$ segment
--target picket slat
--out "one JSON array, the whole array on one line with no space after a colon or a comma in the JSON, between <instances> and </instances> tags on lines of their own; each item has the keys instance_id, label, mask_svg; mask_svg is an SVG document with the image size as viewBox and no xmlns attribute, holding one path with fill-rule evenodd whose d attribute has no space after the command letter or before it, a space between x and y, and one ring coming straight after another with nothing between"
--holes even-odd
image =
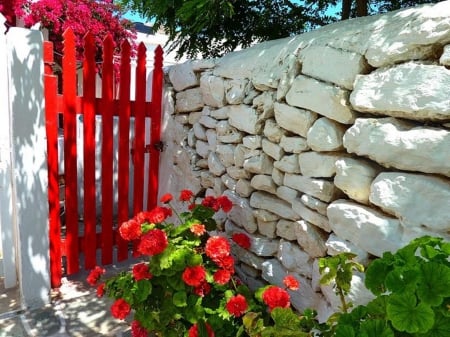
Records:
<instances>
[{"instance_id":1,"label":"picket slat","mask_svg":"<svg viewBox=\"0 0 450 337\"><path fill-rule=\"evenodd\" d=\"M64 139L64 169L66 181L65 192L66 222L66 242L70 249L67 249L67 273L70 275L79 271L78 229L77 169L76 127L76 112L75 107L76 93L76 68L75 45L75 36L71 30L66 30L63 35L64 39L64 55L62 60L63 76L63 99L64 107L63 111Z\"/></svg>"},{"instance_id":2,"label":"picket slat","mask_svg":"<svg viewBox=\"0 0 450 337\"><path fill-rule=\"evenodd\" d=\"M160 144L161 140L160 136L161 124L162 88L163 78L163 50L161 46L158 46L155 50L152 91L152 109L150 117L151 117L151 137L150 160L149 171L147 208L151 209L155 207L157 203L158 187L158 174L160 154L162 148L154 145Z\"/></svg>"},{"instance_id":3,"label":"picket slat","mask_svg":"<svg viewBox=\"0 0 450 337\"><path fill-rule=\"evenodd\" d=\"M131 78L130 73L130 44L126 41L122 43L121 54L120 74L119 93L119 152L118 175L118 223L119 225L128 220L129 204L128 200L129 192L129 155L130 149L129 142L130 120L130 82ZM127 242L117 235L118 257L119 262L128 258Z\"/></svg>"},{"instance_id":4,"label":"picket slat","mask_svg":"<svg viewBox=\"0 0 450 337\"><path fill-rule=\"evenodd\" d=\"M95 267L96 263L96 245L94 244L96 235L96 214L95 163L95 90L96 71L95 56L95 41L93 35L88 33L84 38L83 86L83 115L84 144L83 148L84 168L84 241L85 269L91 269Z\"/></svg>"},{"instance_id":5,"label":"picket slat","mask_svg":"<svg viewBox=\"0 0 450 337\"><path fill-rule=\"evenodd\" d=\"M114 106L113 99L113 41L110 34L104 39L103 52L102 79L102 103L103 109L101 109L102 123L102 203L101 208L102 212L101 239L102 264L111 264L113 260L113 206L114 202L113 195L113 115L112 111Z\"/></svg>"},{"instance_id":6,"label":"picket slat","mask_svg":"<svg viewBox=\"0 0 450 337\"><path fill-rule=\"evenodd\" d=\"M57 102L56 98L57 94L57 78L53 73L53 66L54 62L53 51L53 44L48 41L44 41L44 53L45 73L44 77L45 93L45 114L47 143L48 179L49 211L49 233L50 255L50 265L51 287L59 287L61 284L62 271L61 250L60 210L59 183L58 146L58 119Z\"/></svg>"}]
</instances>

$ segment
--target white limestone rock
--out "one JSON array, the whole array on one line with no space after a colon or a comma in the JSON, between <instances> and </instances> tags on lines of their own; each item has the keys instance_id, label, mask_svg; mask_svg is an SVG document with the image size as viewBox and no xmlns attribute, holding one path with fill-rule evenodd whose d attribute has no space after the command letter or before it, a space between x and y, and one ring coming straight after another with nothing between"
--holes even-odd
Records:
<instances>
[{"instance_id":1,"label":"white limestone rock","mask_svg":"<svg viewBox=\"0 0 450 337\"><path fill-rule=\"evenodd\" d=\"M439 60L439 63L442 65L446 66L450 66L450 44L445 46L444 45L444 49L442 54Z\"/></svg>"},{"instance_id":2,"label":"white limestone rock","mask_svg":"<svg viewBox=\"0 0 450 337\"><path fill-rule=\"evenodd\" d=\"M223 120L228 119L228 110L226 106L216 109L211 109L210 107L206 107L203 109L205 112L206 108L207 108L208 113L206 114L213 118L219 120Z\"/></svg>"},{"instance_id":3,"label":"white limestone rock","mask_svg":"<svg viewBox=\"0 0 450 337\"><path fill-rule=\"evenodd\" d=\"M234 166L229 166L231 167L227 167L227 172L232 178L237 180L242 179L249 179L250 177L250 176L249 172L242 168L241 168Z\"/></svg>"},{"instance_id":4,"label":"white limestone rock","mask_svg":"<svg viewBox=\"0 0 450 337\"><path fill-rule=\"evenodd\" d=\"M189 124L193 125L198 122L202 115L209 115L209 107L206 106L205 105L201 111L196 111L189 113L188 118L188 122Z\"/></svg>"},{"instance_id":5,"label":"white limestone rock","mask_svg":"<svg viewBox=\"0 0 450 337\"><path fill-rule=\"evenodd\" d=\"M262 146L262 136L258 135L249 135L242 138L242 144L246 147L250 149L260 149Z\"/></svg>"},{"instance_id":6,"label":"white limestone rock","mask_svg":"<svg viewBox=\"0 0 450 337\"><path fill-rule=\"evenodd\" d=\"M303 204L299 198L292 200L292 209L304 220L318 227L327 232L330 232L331 230L327 217L321 214L310 209Z\"/></svg>"},{"instance_id":7,"label":"white limestone rock","mask_svg":"<svg viewBox=\"0 0 450 337\"><path fill-rule=\"evenodd\" d=\"M298 154L294 154L290 155L286 155L282 157L279 161L275 161L273 164L275 168L283 172L288 173L297 174L301 173L299 162L299 158Z\"/></svg>"},{"instance_id":8,"label":"white limestone rock","mask_svg":"<svg viewBox=\"0 0 450 337\"><path fill-rule=\"evenodd\" d=\"M315 45L311 45L301 50L299 55L302 65L302 73L323 81L331 82L347 89L352 90L356 75L360 74L364 74L368 72L370 67L369 66L363 55L354 52L350 52L325 46Z\"/></svg>"},{"instance_id":9,"label":"white limestone rock","mask_svg":"<svg viewBox=\"0 0 450 337\"><path fill-rule=\"evenodd\" d=\"M310 256L304 251L296 244L285 240L280 240L278 249L277 258L287 270L311 278L312 276L312 262Z\"/></svg>"},{"instance_id":10,"label":"white limestone rock","mask_svg":"<svg viewBox=\"0 0 450 337\"><path fill-rule=\"evenodd\" d=\"M313 112L307 110L301 109L285 104L279 103L275 103L274 107L275 115L275 119L278 124L283 128L296 134L301 136L306 137L307 133L309 129L317 118L317 114Z\"/></svg>"},{"instance_id":11,"label":"white limestone rock","mask_svg":"<svg viewBox=\"0 0 450 337\"><path fill-rule=\"evenodd\" d=\"M274 110L275 92L271 91L264 91L264 92L253 99L253 106L256 110L259 115L260 118L265 120L274 116Z\"/></svg>"},{"instance_id":12,"label":"white limestone rock","mask_svg":"<svg viewBox=\"0 0 450 337\"><path fill-rule=\"evenodd\" d=\"M349 98L349 91L330 84L325 83L302 75L299 75L294 81L291 88L286 96L286 100L289 105L295 106L313 111L319 114L344 124L352 124L356 117L355 113L351 108L348 98Z\"/></svg>"},{"instance_id":13,"label":"white limestone rock","mask_svg":"<svg viewBox=\"0 0 450 337\"><path fill-rule=\"evenodd\" d=\"M211 75L211 73L205 72L200 78L200 88L202 95L204 103L212 107L220 107L224 106L225 102L225 86L224 79L220 77Z\"/></svg>"},{"instance_id":14,"label":"white limestone rock","mask_svg":"<svg viewBox=\"0 0 450 337\"><path fill-rule=\"evenodd\" d=\"M446 232L450 231L450 180L445 179L438 177L400 172L383 172L378 175L372 184L370 192L370 201L381 208L386 212L395 216L400 219L401 224L406 227L420 227L424 226L434 231L441 232Z\"/></svg>"},{"instance_id":15,"label":"white limestone rock","mask_svg":"<svg viewBox=\"0 0 450 337\"><path fill-rule=\"evenodd\" d=\"M276 185L277 184L279 186L283 185L284 177L284 172L274 167L272 171L272 178Z\"/></svg>"},{"instance_id":16,"label":"white limestone rock","mask_svg":"<svg viewBox=\"0 0 450 337\"><path fill-rule=\"evenodd\" d=\"M221 161L217 154L213 152L210 152L208 156L208 165L210 172L216 175L216 176L220 176L226 172L226 168Z\"/></svg>"},{"instance_id":17,"label":"white limestone rock","mask_svg":"<svg viewBox=\"0 0 450 337\"><path fill-rule=\"evenodd\" d=\"M325 244L327 248L327 254L333 256L337 255L341 253L351 253L356 254L355 261L365 266L367 266L369 262L369 254L365 251L346 240L340 238L332 233L329 237Z\"/></svg>"},{"instance_id":18,"label":"white limestone rock","mask_svg":"<svg viewBox=\"0 0 450 337\"><path fill-rule=\"evenodd\" d=\"M338 151L343 149L343 137L347 128L343 125L325 117L323 117L316 120L315 122L309 130L307 134L307 143L310 148L315 151L321 152L322 151Z\"/></svg>"},{"instance_id":19,"label":"white limestone rock","mask_svg":"<svg viewBox=\"0 0 450 337\"><path fill-rule=\"evenodd\" d=\"M299 154L299 160L300 170L303 175L309 177L333 177L336 172L335 162L342 156L338 154L333 154L327 153L327 154L311 151L308 152L304 152Z\"/></svg>"},{"instance_id":20,"label":"white limestone rock","mask_svg":"<svg viewBox=\"0 0 450 337\"><path fill-rule=\"evenodd\" d=\"M229 198L233 205L233 206L230 212L228 212L228 218L233 221L236 225L241 226L249 233L255 233L257 229L257 225L255 219L253 215L253 209L246 198L243 198L231 191L227 190L222 194Z\"/></svg>"},{"instance_id":21,"label":"white limestone rock","mask_svg":"<svg viewBox=\"0 0 450 337\"><path fill-rule=\"evenodd\" d=\"M293 211L290 204L284 201L279 199L275 196L265 192L256 191L251 195L250 200L250 205L255 208L263 209L276 214L286 219L294 220L298 220L299 216Z\"/></svg>"},{"instance_id":22,"label":"white limestone rock","mask_svg":"<svg viewBox=\"0 0 450 337\"><path fill-rule=\"evenodd\" d=\"M311 209L317 211L318 213L326 216L326 211L329 204L322 201L311 196L307 194L303 194L300 198L301 202L306 206Z\"/></svg>"},{"instance_id":23,"label":"white limestone rock","mask_svg":"<svg viewBox=\"0 0 450 337\"><path fill-rule=\"evenodd\" d=\"M258 115L256 112L256 110L246 105L231 105L228 110L229 123L236 128L249 134L256 135L261 133L263 121L259 119Z\"/></svg>"},{"instance_id":24,"label":"white limestone rock","mask_svg":"<svg viewBox=\"0 0 450 337\"><path fill-rule=\"evenodd\" d=\"M206 142L199 140L197 142L196 140L195 146L197 154L203 158L208 158L211 149L210 145Z\"/></svg>"},{"instance_id":25,"label":"white limestone rock","mask_svg":"<svg viewBox=\"0 0 450 337\"><path fill-rule=\"evenodd\" d=\"M276 195L281 199L286 201L290 203L298 197L299 192L291 188L284 186L279 186L276 190Z\"/></svg>"},{"instance_id":26,"label":"white limestone rock","mask_svg":"<svg viewBox=\"0 0 450 337\"><path fill-rule=\"evenodd\" d=\"M265 174L270 175L272 172L273 164L273 160L268 156L264 153L262 153L258 156L251 157L249 158L244 160L243 167L248 171L252 173L259 174Z\"/></svg>"},{"instance_id":27,"label":"white limestone rock","mask_svg":"<svg viewBox=\"0 0 450 337\"><path fill-rule=\"evenodd\" d=\"M286 134L286 130L285 130L279 126L275 120L276 119L267 119L265 123L263 131L264 136L271 141L275 143L279 143L282 137Z\"/></svg>"},{"instance_id":28,"label":"white limestone rock","mask_svg":"<svg viewBox=\"0 0 450 337\"><path fill-rule=\"evenodd\" d=\"M394 218L389 217L378 211L347 200L338 200L330 204L327 210L327 214L331 228L338 237L349 241L357 246L373 255L380 257L385 251L394 252L405 245L402 241L402 229L399 220Z\"/></svg>"},{"instance_id":29,"label":"white limestone rock","mask_svg":"<svg viewBox=\"0 0 450 337\"><path fill-rule=\"evenodd\" d=\"M284 179L284 185L310 195L319 199L326 202L329 202L336 199L340 196L340 192L335 186L332 182L325 180L306 177L300 175L294 174L286 173Z\"/></svg>"},{"instance_id":30,"label":"white limestone rock","mask_svg":"<svg viewBox=\"0 0 450 337\"><path fill-rule=\"evenodd\" d=\"M266 210L260 209L255 209L253 215L259 220L267 222L274 221L278 221L280 218L280 216Z\"/></svg>"},{"instance_id":31,"label":"white limestone rock","mask_svg":"<svg viewBox=\"0 0 450 337\"><path fill-rule=\"evenodd\" d=\"M275 143L273 143L268 140L264 138L262 141L262 148L264 152L275 160L280 160L283 155L284 155L284 151L281 146Z\"/></svg>"},{"instance_id":32,"label":"white limestone rock","mask_svg":"<svg viewBox=\"0 0 450 337\"><path fill-rule=\"evenodd\" d=\"M276 231L277 221L264 221L260 219L257 219L258 231L260 234L272 239L277 237L276 236Z\"/></svg>"},{"instance_id":33,"label":"white limestone rock","mask_svg":"<svg viewBox=\"0 0 450 337\"><path fill-rule=\"evenodd\" d=\"M237 144L242 143L242 139L244 135L243 132L241 132L235 128L230 126L229 126L226 132L222 132L222 134L217 133L217 138L220 142L224 143L233 144Z\"/></svg>"},{"instance_id":34,"label":"white limestone rock","mask_svg":"<svg viewBox=\"0 0 450 337\"><path fill-rule=\"evenodd\" d=\"M228 104L242 104L246 95L246 93L248 86L248 80L244 79L239 79L241 80L231 80L225 81L225 89L226 95L225 93L226 100Z\"/></svg>"},{"instance_id":35,"label":"white limestone rock","mask_svg":"<svg viewBox=\"0 0 450 337\"><path fill-rule=\"evenodd\" d=\"M220 144L216 146L216 151L215 151L220 161L223 165L226 168L234 165L234 154L235 146L227 144Z\"/></svg>"},{"instance_id":36,"label":"white limestone rock","mask_svg":"<svg viewBox=\"0 0 450 337\"><path fill-rule=\"evenodd\" d=\"M200 84L199 80L198 75L194 72L192 62L188 61L181 64L177 64L170 67L168 73L169 78L171 83L176 91L179 92L186 89L198 86Z\"/></svg>"},{"instance_id":37,"label":"white limestone rock","mask_svg":"<svg viewBox=\"0 0 450 337\"><path fill-rule=\"evenodd\" d=\"M308 150L309 148L308 144L306 139L301 137L296 137L282 136L280 140L280 145L284 150L285 152L297 154Z\"/></svg>"},{"instance_id":38,"label":"white limestone rock","mask_svg":"<svg viewBox=\"0 0 450 337\"><path fill-rule=\"evenodd\" d=\"M229 190L234 191L236 190L236 187L237 181L229 176L228 174L225 174L220 177L220 178L222 182Z\"/></svg>"},{"instance_id":39,"label":"white limestone rock","mask_svg":"<svg viewBox=\"0 0 450 337\"><path fill-rule=\"evenodd\" d=\"M264 263L265 259L265 258L258 256L255 254L237 245L232 245L232 253L236 256L238 260L258 270L262 270L262 264Z\"/></svg>"},{"instance_id":40,"label":"white limestone rock","mask_svg":"<svg viewBox=\"0 0 450 337\"><path fill-rule=\"evenodd\" d=\"M250 196L253 192L255 190L252 186L250 181L246 179L239 179L236 183L235 189L237 194L240 196L245 198L250 197Z\"/></svg>"},{"instance_id":41,"label":"white limestone rock","mask_svg":"<svg viewBox=\"0 0 450 337\"><path fill-rule=\"evenodd\" d=\"M296 222L294 221L290 221L285 219L281 219L277 222L276 227L276 235L287 240L292 241L296 240L296 232L295 234Z\"/></svg>"},{"instance_id":42,"label":"white limestone rock","mask_svg":"<svg viewBox=\"0 0 450 337\"><path fill-rule=\"evenodd\" d=\"M450 71L443 66L420 64L410 62L393 67L378 69L370 74L357 76L354 89L350 97L351 105L358 111L416 120L448 120L450 116Z\"/></svg>"},{"instance_id":43,"label":"white limestone rock","mask_svg":"<svg viewBox=\"0 0 450 337\"><path fill-rule=\"evenodd\" d=\"M336 175L334 179L334 184L352 199L364 204L369 204L370 185L376 176L382 169L381 167L374 163L364 159L357 159L346 157L342 157L336 161Z\"/></svg>"},{"instance_id":44,"label":"white limestone rock","mask_svg":"<svg viewBox=\"0 0 450 337\"><path fill-rule=\"evenodd\" d=\"M205 188L205 189L209 188L213 188L215 185L215 180L216 176L210 172L208 171L202 171L200 174L200 176L201 186Z\"/></svg>"},{"instance_id":45,"label":"white limestone rock","mask_svg":"<svg viewBox=\"0 0 450 337\"><path fill-rule=\"evenodd\" d=\"M203 108L204 104L200 88L191 88L193 89L188 89L184 91L179 92L176 94L175 113L191 112L200 110Z\"/></svg>"},{"instance_id":46,"label":"white limestone rock","mask_svg":"<svg viewBox=\"0 0 450 337\"><path fill-rule=\"evenodd\" d=\"M216 128L218 121L214 118L208 115L202 115L198 121L198 123L204 126L204 127L213 129Z\"/></svg>"},{"instance_id":47,"label":"white limestone rock","mask_svg":"<svg viewBox=\"0 0 450 337\"><path fill-rule=\"evenodd\" d=\"M197 139L206 140L207 140L206 135L206 131L204 127L199 123L195 123L193 126L193 128L194 134Z\"/></svg>"},{"instance_id":48,"label":"white limestone rock","mask_svg":"<svg viewBox=\"0 0 450 337\"><path fill-rule=\"evenodd\" d=\"M276 194L277 185L274 182L271 176L269 175L257 174L256 176L255 174L251 180L251 185L254 189L267 192L272 194Z\"/></svg>"},{"instance_id":49,"label":"white limestone rock","mask_svg":"<svg viewBox=\"0 0 450 337\"><path fill-rule=\"evenodd\" d=\"M357 119L352 127L348 129L344 136L344 145L348 152L368 157L381 164L386 167L393 167L404 170L413 171L418 171L428 173L436 173L450 176L450 131L447 130L424 126L416 127L414 124L390 117L377 119L372 118L364 119Z\"/></svg>"},{"instance_id":50,"label":"white limestone rock","mask_svg":"<svg viewBox=\"0 0 450 337\"><path fill-rule=\"evenodd\" d=\"M300 220L295 223L294 230L294 234L296 238L297 242L309 256L313 258L322 257L326 255L327 250L326 243L327 233L322 230L318 227L309 223L304 220Z\"/></svg>"},{"instance_id":51,"label":"white limestone rock","mask_svg":"<svg viewBox=\"0 0 450 337\"><path fill-rule=\"evenodd\" d=\"M216 64L216 59L198 59L192 61L191 60L192 64L193 71L197 72L201 72L214 68Z\"/></svg>"},{"instance_id":52,"label":"white limestone rock","mask_svg":"<svg viewBox=\"0 0 450 337\"><path fill-rule=\"evenodd\" d=\"M279 101L283 100L291 85L296 76L300 73L301 66L295 54L291 54L286 57L286 70L281 74L279 83L277 89L277 93L276 100Z\"/></svg>"}]
</instances>

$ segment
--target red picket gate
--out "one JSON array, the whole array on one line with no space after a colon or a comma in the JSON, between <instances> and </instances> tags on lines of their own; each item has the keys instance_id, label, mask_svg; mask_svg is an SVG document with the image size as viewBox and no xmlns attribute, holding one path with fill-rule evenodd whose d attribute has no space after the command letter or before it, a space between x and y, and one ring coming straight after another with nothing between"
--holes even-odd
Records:
<instances>
[{"instance_id":1,"label":"red picket gate","mask_svg":"<svg viewBox=\"0 0 450 337\"><path fill-rule=\"evenodd\" d=\"M93 36L88 33L84 38L83 85L83 96L77 96L77 75L75 51L75 37L70 29L64 33L64 54L62 58L62 94L58 94L58 77L53 74L54 55L52 42L45 42L44 51L45 73L44 77L46 125L48 153L50 263L52 287L59 287L61 283L64 256L67 275L77 273L80 269L80 257L84 255L84 268L88 270L99 264L111 264L114 260L121 261L126 260L129 256L128 244L117 233L117 226L129 218L129 208L135 214L143 210L144 196L144 165L146 152L150 157L146 206L149 210L156 205L158 189L159 144L160 134L163 72L162 68L163 50L159 45L156 49L152 83L152 102L146 101L146 48L142 42L138 47L135 89L135 101L130 101L131 69L131 48L128 42L122 44L120 61L119 98L114 97L113 42L110 35L104 41L101 74L101 98L96 98L96 74L95 45ZM84 211L82 215L83 224L79 226L77 169L77 149L76 120L78 114L83 116L83 165ZM61 114L63 119L65 204L65 228L60 220L59 169L58 146L58 121ZM96 202L96 146L101 146L101 223L97 225ZM114 119L118 121L118 172L117 183L118 203L114 208L113 186L114 138L113 127ZM96 116L101 116L101 144L96 144ZM150 118L150 144L146 144L145 125L146 118ZM130 174L134 177L132 205L129 204ZM134 131L135 139L131 145L129 140L131 119L134 119ZM97 261L97 249L101 251L101 261ZM112 213L116 207L117 215ZM113 257L115 250L118 256ZM133 165L129 165L132 158Z\"/></svg>"}]
</instances>

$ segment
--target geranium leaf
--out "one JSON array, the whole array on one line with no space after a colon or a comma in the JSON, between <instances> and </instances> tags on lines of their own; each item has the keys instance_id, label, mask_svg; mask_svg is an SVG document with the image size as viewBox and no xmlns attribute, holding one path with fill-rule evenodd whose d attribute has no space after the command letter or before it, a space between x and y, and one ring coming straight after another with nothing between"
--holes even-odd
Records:
<instances>
[{"instance_id":1,"label":"geranium leaf","mask_svg":"<svg viewBox=\"0 0 450 337\"><path fill-rule=\"evenodd\" d=\"M361 323L359 336L372 337L394 337L394 333L385 320L369 320Z\"/></svg>"},{"instance_id":2,"label":"geranium leaf","mask_svg":"<svg viewBox=\"0 0 450 337\"><path fill-rule=\"evenodd\" d=\"M338 325L334 335L334 337L354 337L356 336L355 331L353 327L349 325Z\"/></svg>"},{"instance_id":3,"label":"geranium leaf","mask_svg":"<svg viewBox=\"0 0 450 337\"><path fill-rule=\"evenodd\" d=\"M152 285L150 281L148 280L141 280L135 283L134 296L138 302L141 302L145 301L152 291Z\"/></svg>"},{"instance_id":4,"label":"geranium leaf","mask_svg":"<svg viewBox=\"0 0 450 337\"><path fill-rule=\"evenodd\" d=\"M420 300L432 306L437 306L441 304L444 297L450 296L450 267L438 263L430 262L422 265L421 268L422 272L417 291L417 294Z\"/></svg>"},{"instance_id":5,"label":"geranium leaf","mask_svg":"<svg viewBox=\"0 0 450 337\"><path fill-rule=\"evenodd\" d=\"M421 334L417 336L419 337L446 337L450 336L450 320L449 318L444 316L440 314L436 317L434 326L428 331L424 334Z\"/></svg>"},{"instance_id":6,"label":"geranium leaf","mask_svg":"<svg viewBox=\"0 0 450 337\"><path fill-rule=\"evenodd\" d=\"M417 282L419 278L420 272L418 267L413 269L409 269L409 267L403 268L399 267L391 271L386 275L385 284L387 289L395 293L410 292L414 292L417 286Z\"/></svg>"},{"instance_id":7,"label":"geranium leaf","mask_svg":"<svg viewBox=\"0 0 450 337\"><path fill-rule=\"evenodd\" d=\"M186 307L187 305L187 299L186 292L182 291L178 291L180 292L176 292L173 296L173 302L175 306L180 307Z\"/></svg>"},{"instance_id":8,"label":"geranium leaf","mask_svg":"<svg viewBox=\"0 0 450 337\"><path fill-rule=\"evenodd\" d=\"M390 265L385 262L384 258L382 259L377 259L370 263L366 271L366 275L365 282L366 287L376 295L379 295L385 291L385 286L384 282L387 275L391 269Z\"/></svg>"},{"instance_id":9,"label":"geranium leaf","mask_svg":"<svg viewBox=\"0 0 450 337\"><path fill-rule=\"evenodd\" d=\"M375 316L379 318L385 318L386 316L386 309L388 297L383 295L376 298L367 304L367 308L370 313L372 317Z\"/></svg>"},{"instance_id":10,"label":"geranium leaf","mask_svg":"<svg viewBox=\"0 0 450 337\"><path fill-rule=\"evenodd\" d=\"M298 330L300 327L300 318L289 308L274 308L271 313L271 316L275 323L278 329L279 328L284 328L294 330Z\"/></svg>"},{"instance_id":11,"label":"geranium leaf","mask_svg":"<svg viewBox=\"0 0 450 337\"><path fill-rule=\"evenodd\" d=\"M434 325L434 313L430 306L423 303L416 304L416 297L414 293L405 293L403 294L394 294L390 296L387 306L387 313L388 317L391 321L393 326L400 331L405 331L411 333L425 333Z\"/></svg>"}]
</instances>

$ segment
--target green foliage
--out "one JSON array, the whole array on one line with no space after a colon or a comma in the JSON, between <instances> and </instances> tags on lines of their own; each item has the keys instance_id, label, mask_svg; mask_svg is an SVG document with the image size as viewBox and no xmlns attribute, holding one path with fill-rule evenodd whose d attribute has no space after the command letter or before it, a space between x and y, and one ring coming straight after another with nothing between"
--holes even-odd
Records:
<instances>
[{"instance_id":1,"label":"green foliage","mask_svg":"<svg viewBox=\"0 0 450 337\"><path fill-rule=\"evenodd\" d=\"M177 0L170 1L161 0L122 0L118 2L125 7L141 14L154 24L154 29L163 29L172 43L171 50L177 49L178 56L196 57L200 54L204 57L216 57L240 47L245 48L256 42L276 39L296 35L339 20L368 14L375 14L412 6L421 3L438 2L434 0L323 0L316 1L310 0L299 1L285 0ZM362 5L363 11L358 10L357 5Z\"/></svg>"}]
</instances>

